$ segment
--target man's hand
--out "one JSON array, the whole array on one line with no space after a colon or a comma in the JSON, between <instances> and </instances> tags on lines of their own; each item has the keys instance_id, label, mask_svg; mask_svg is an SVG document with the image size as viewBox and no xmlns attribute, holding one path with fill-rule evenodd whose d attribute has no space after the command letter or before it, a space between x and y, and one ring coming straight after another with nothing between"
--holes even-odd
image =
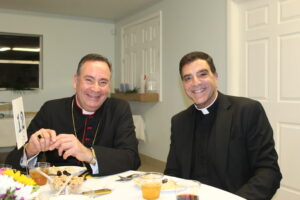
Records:
<instances>
[{"instance_id":1,"label":"man's hand","mask_svg":"<svg viewBox=\"0 0 300 200\"><path fill-rule=\"evenodd\" d=\"M74 157L80 161L86 162L90 162L92 160L93 156L93 155L90 149L86 147L72 134L60 134L56 137L56 141L50 146L50 150L57 149L58 151L59 156L63 156L63 159L67 159L69 156L73 156Z\"/></svg>"},{"instance_id":2,"label":"man's hand","mask_svg":"<svg viewBox=\"0 0 300 200\"><path fill-rule=\"evenodd\" d=\"M50 150L50 145L54 143L56 140L56 133L54 130L48 129L41 129L39 130L33 134L31 136L28 143L27 143L25 147L26 153L29 158L42 151L46 151Z\"/></svg>"}]
</instances>

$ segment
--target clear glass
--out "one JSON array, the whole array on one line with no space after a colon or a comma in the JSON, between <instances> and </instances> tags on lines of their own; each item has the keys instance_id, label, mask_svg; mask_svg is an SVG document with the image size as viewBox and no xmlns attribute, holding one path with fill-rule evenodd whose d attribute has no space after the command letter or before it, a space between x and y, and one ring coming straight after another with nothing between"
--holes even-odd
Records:
<instances>
[{"instance_id":1,"label":"clear glass","mask_svg":"<svg viewBox=\"0 0 300 200\"><path fill-rule=\"evenodd\" d=\"M158 199L160 195L161 187L162 183L163 175L162 173L152 172L148 172L144 174L140 177L140 179L142 194L143 198L147 200L153 200Z\"/></svg>"},{"instance_id":2,"label":"clear glass","mask_svg":"<svg viewBox=\"0 0 300 200\"><path fill-rule=\"evenodd\" d=\"M177 186L178 186L176 190L176 200L199 200L200 190L201 183L199 181L191 180L182 180L177 182Z\"/></svg>"},{"instance_id":3,"label":"clear glass","mask_svg":"<svg viewBox=\"0 0 300 200\"><path fill-rule=\"evenodd\" d=\"M39 171L39 170L44 172L44 173L48 174L49 167L51 166L50 163L46 162L37 162L37 163L33 169L32 167L29 171L29 174L32 179L39 185L45 185L47 182L47 178L37 171Z\"/></svg>"}]
</instances>

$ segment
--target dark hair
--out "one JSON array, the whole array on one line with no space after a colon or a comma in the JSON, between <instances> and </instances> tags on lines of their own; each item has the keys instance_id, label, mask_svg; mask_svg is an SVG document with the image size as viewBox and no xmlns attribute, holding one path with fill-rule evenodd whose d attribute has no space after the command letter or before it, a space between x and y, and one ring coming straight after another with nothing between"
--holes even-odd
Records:
<instances>
[{"instance_id":1,"label":"dark hair","mask_svg":"<svg viewBox=\"0 0 300 200\"><path fill-rule=\"evenodd\" d=\"M210 71L211 69L212 73L216 73L216 69L213 60L211 56L203 52L198 51L194 51L194 52L189 53L183 56L180 61L179 66L179 71L182 78L182 72L183 66L192 62L198 59L205 60L208 64L210 67Z\"/></svg>"},{"instance_id":2,"label":"dark hair","mask_svg":"<svg viewBox=\"0 0 300 200\"><path fill-rule=\"evenodd\" d=\"M111 71L111 65L108 59L105 57L99 54L94 54L95 53L91 54L88 54L83 57L80 61L77 68L77 75L80 75L80 70L83 64L88 61L101 61L105 62L108 66L110 71Z\"/></svg>"}]
</instances>

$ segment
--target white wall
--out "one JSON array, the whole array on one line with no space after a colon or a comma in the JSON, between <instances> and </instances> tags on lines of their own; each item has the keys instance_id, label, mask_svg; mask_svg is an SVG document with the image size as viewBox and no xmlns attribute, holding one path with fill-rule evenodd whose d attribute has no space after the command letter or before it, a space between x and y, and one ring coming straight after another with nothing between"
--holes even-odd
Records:
<instances>
[{"instance_id":1,"label":"white wall","mask_svg":"<svg viewBox=\"0 0 300 200\"><path fill-rule=\"evenodd\" d=\"M224 92L226 88L226 1L222 0L165 0L136 14L120 21L116 25L116 64L117 68L115 76L116 80L120 80L120 55L121 51L120 40L120 30L123 25L160 10L162 11L162 53L163 101L158 103L131 103L131 107L134 114L140 114L144 117L146 124L146 134L147 138L146 142L140 142L139 148L141 152L145 154L161 160L166 160L169 148L170 140L170 121L172 116L182 110L188 107L191 103L185 96L180 81L178 66L179 61L183 55L191 51L198 50L204 51L210 54L214 59L219 75L219 89ZM115 81L115 85L119 85L119 81Z\"/></svg>"},{"instance_id":2,"label":"white wall","mask_svg":"<svg viewBox=\"0 0 300 200\"><path fill-rule=\"evenodd\" d=\"M21 95L23 96L25 111L37 111L46 100L69 96L73 94L72 81L73 75L76 71L78 62L85 54L94 52L102 54L110 59L114 65L114 23L106 21L97 21L93 19L68 17L20 12L4 10L0 10L0 32L24 33L29 34L39 34L43 35L43 89L35 92L26 92L21 94L17 94L10 91L0 91L0 102L5 101L10 101L14 98Z\"/></svg>"}]
</instances>

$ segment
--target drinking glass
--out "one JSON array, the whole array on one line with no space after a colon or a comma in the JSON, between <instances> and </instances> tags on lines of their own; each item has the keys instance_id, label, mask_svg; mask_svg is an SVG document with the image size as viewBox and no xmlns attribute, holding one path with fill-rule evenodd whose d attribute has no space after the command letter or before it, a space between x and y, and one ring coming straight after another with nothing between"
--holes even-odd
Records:
<instances>
[{"instance_id":1,"label":"drinking glass","mask_svg":"<svg viewBox=\"0 0 300 200\"><path fill-rule=\"evenodd\" d=\"M50 166L50 163L46 162L37 162L37 163L34 168L33 168L29 170L29 174L34 181L39 185L45 185L47 182L47 178L38 172L39 170L44 172L44 173L48 174L48 170Z\"/></svg>"},{"instance_id":2,"label":"drinking glass","mask_svg":"<svg viewBox=\"0 0 300 200\"><path fill-rule=\"evenodd\" d=\"M163 175L162 173L152 172L148 172L144 174L140 177L140 179L142 194L143 198L147 200L154 200L159 198L160 194L162 181Z\"/></svg>"},{"instance_id":3,"label":"drinking glass","mask_svg":"<svg viewBox=\"0 0 300 200\"><path fill-rule=\"evenodd\" d=\"M182 181L178 181L177 184L178 188L176 190L176 200L199 200L199 195L201 183L199 181L189 180L180 180Z\"/></svg>"}]
</instances>

